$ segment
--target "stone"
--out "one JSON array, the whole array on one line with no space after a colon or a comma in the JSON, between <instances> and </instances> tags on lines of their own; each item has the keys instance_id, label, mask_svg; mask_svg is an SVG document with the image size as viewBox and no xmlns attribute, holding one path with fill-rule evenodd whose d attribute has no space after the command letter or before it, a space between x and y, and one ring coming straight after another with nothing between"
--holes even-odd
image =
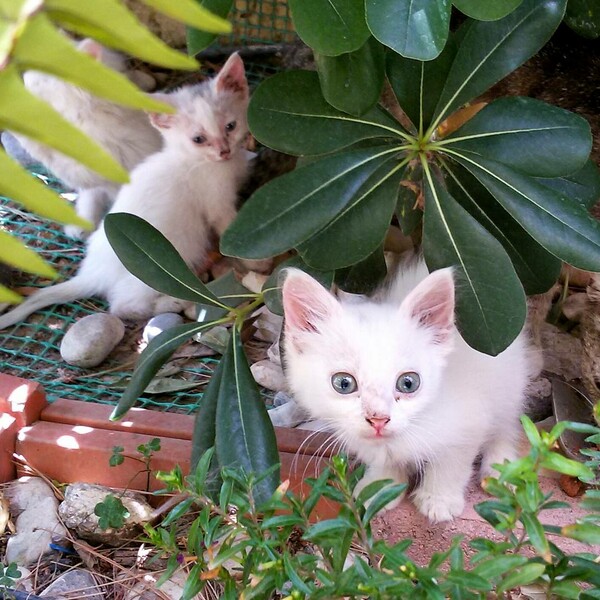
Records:
<instances>
[{"instance_id":1,"label":"stone","mask_svg":"<svg viewBox=\"0 0 600 600\"><path fill-rule=\"evenodd\" d=\"M273 343L278 341L281 333L283 318L280 316L273 313L265 306L255 313L258 315L254 322L254 326L256 330L255 334L255 338L262 341Z\"/></svg>"},{"instance_id":2,"label":"stone","mask_svg":"<svg viewBox=\"0 0 600 600\"><path fill-rule=\"evenodd\" d=\"M63 537L67 535L67 531L58 518L57 512L58 502L51 487L40 478L26 477L9 484L5 492L13 519L16 515L16 533L8 538L5 557L6 563L15 562L19 565L30 565L36 563L40 557L53 551L49 546L54 537Z\"/></svg>"},{"instance_id":3,"label":"stone","mask_svg":"<svg viewBox=\"0 0 600 600\"><path fill-rule=\"evenodd\" d=\"M60 354L64 361L72 365L85 368L94 367L103 362L124 336L125 330L123 322L115 316L107 313L97 313L82 318L72 325L63 338L60 347Z\"/></svg>"},{"instance_id":4,"label":"stone","mask_svg":"<svg viewBox=\"0 0 600 600\"><path fill-rule=\"evenodd\" d=\"M253 376L257 384L267 389L274 391L279 391L286 388L286 380L281 367L269 360L262 360L253 364L250 368Z\"/></svg>"},{"instance_id":5,"label":"stone","mask_svg":"<svg viewBox=\"0 0 600 600\"><path fill-rule=\"evenodd\" d=\"M184 321L182 316L176 313L161 313L150 319L144 328L142 335L142 338L144 342L148 343L158 335L164 331L172 328L183 323Z\"/></svg>"},{"instance_id":6,"label":"stone","mask_svg":"<svg viewBox=\"0 0 600 600\"><path fill-rule=\"evenodd\" d=\"M59 514L66 526L82 539L95 543L104 543L108 545L117 546L123 543L123 540L133 537L140 533L142 526L151 519L153 509L145 500L142 495L131 491L120 492L104 486L85 483L77 483L69 485L66 489L64 501L60 504ZM99 525L99 518L94 512L95 506L104 501L109 493L119 498L129 513L122 528L115 528L101 529Z\"/></svg>"},{"instance_id":7,"label":"stone","mask_svg":"<svg viewBox=\"0 0 600 600\"><path fill-rule=\"evenodd\" d=\"M147 572L140 571L136 573L138 580L123 596L124 600L162 600L166 598L174 600L178 600L182 597L188 573L178 570L166 581L159 587L156 586L161 573Z\"/></svg>"},{"instance_id":8,"label":"stone","mask_svg":"<svg viewBox=\"0 0 600 600\"><path fill-rule=\"evenodd\" d=\"M70 599L103 600L105 595L98 586L95 578L91 573L83 569L72 569L61 575L39 594L40 597L48 597L54 599L68 600Z\"/></svg>"}]
</instances>

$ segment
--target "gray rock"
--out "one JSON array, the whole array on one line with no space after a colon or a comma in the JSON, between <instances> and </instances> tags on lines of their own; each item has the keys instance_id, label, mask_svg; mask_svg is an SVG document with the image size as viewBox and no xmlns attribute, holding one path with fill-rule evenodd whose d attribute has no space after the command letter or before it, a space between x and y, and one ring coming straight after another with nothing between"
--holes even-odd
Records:
<instances>
[{"instance_id":1,"label":"gray rock","mask_svg":"<svg viewBox=\"0 0 600 600\"><path fill-rule=\"evenodd\" d=\"M34 165L39 165L40 163L29 154L21 145L11 132L5 131L0 135L1 142L7 154L24 166L27 167Z\"/></svg>"},{"instance_id":2,"label":"gray rock","mask_svg":"<svg viewBox=\"0 0 600 600\"><path fill-rule=\"evenodd\" d=\"M97 542L115 546L121 545L125 539L133 537L140 533L142 525L150 520L153 511L151 506L145 501L142 495L131 491L119 492L104 486L84 483L76 483L68 486L65 493L65 498L59 508L59 514L66 526L77 534L81 538L93 542ZM122 528L115 528L101 529L99 525L99 518L94 512L95 506L104 501L109 494L117 496L122 502L129 513Z\"/></svg>"},{"instance_id":3,"label":"gray rock","mask_svg":"<svg viewBox=\"0 0 600 600\"><path fill-rule=\"evenodd\" d=\"M286 388L286 380L281 367L269 360L263 360L255 363L251 366L251 372L256 382L267 389L274 391L279 391Z\"/></svg>"},{"instance_id":4,"label":"gray rock","mask_svg":"<svg viewBox=\"0 0 600 600\"><path fill-rule=\"evenodd\" d=\"M72 325L63 338L60 348L61 357L69 364L76 366L87 368L96 366L102 363L124 336L125 330L123 322L115 316L105 313L97 313L83 318Z\"/></svg>"},{"instance_id":5,"label":"gray rock","mask_svg":"<svg viewBox=\"0 0 600 600\"><path fill-rule=\"evenodd\" d=\"M36 563L42 555L52 552L50 544L55 536L62 537L67 536L67 531L59 520L57 514L58 502L54 495L52 488L40 478L28 477L11 483L5 493L10 505L10 512L16 519L16 533L8 538L5 558L7 563L15 562L19 565L28 565Z\"/></svg>"},{"instance_id":6,"label":"gray rock","mask_svg":"<svg viewBox=\"0 0 600 600\"><path fill-rule=\"evenodd\" d=\"M157 315L150 319L144 328L142 336L144 342L148 343L155 337L164 331L172 328L183 323L184 321L181 315L174 313L163 313Z\"/></svg>"},{"instance_id":7,"label":"gray rock","mask_svg":"<svg viewBox=\"0 0 600 600\"><path fill-rule=\"evenodd\" d=\"M44 591L39 594L40 597L47 597L55 599L67 600L71 599L104 600L105 594L100 590L94 577L91 573L83 569L74 569L66 572L59 577L48 586Z\"/></svg>"}]
</instances>

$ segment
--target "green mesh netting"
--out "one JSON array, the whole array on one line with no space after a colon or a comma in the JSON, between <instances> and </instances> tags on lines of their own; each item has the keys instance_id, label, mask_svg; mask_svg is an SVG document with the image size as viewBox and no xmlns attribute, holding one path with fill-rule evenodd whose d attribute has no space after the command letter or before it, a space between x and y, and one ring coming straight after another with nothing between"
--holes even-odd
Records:
<instances>
[{"instance_id":1,"label":"green mesh netting","mask_svg":"<svg viewBox=\"0 0 600 600\"><path fill-rule=\"evenodd\" d=\"M295 36L288 6L286 0L235 0L233 9L229 17L234 29L231 34L218 40L219 44L230 46L243 46L255 44L278 43L288 43L294 40Z\"/></svg>"}]
</instances>

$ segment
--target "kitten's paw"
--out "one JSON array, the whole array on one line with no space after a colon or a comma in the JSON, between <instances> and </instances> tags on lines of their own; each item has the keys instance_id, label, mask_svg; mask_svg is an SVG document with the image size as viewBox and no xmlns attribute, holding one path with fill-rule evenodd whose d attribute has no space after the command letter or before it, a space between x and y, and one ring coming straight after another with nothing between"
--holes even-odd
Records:
<instances>
[{"instance_id":1,"label":"kitten's paw","mask_svg":"<svg viewBox=\"0 0 600 600\"><path fill-rule=\"evenodd\" d=\"M436 494L420 488L414 493L413 500L419 511L431 521L435 523L452 520L463 512L465 503L463 495Z\"/></svg>"},{"instance_id":2,"label":"kitten's paw","mask_svg":"<svg viewBox=\"0 0 600 600\"><path fill-rule=\"evenodd\" d=\"M89 236L91 232L85 230L78 226L74 225L64 225L64 231L65 235L74 239L79 240L84 240Z\"/></svg>"}]
</instances>

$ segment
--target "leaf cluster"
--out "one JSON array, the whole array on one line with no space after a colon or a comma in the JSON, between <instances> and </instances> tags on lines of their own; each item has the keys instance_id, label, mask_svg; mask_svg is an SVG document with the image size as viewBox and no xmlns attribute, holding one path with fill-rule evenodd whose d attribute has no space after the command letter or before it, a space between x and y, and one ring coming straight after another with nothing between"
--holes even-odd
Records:
<instances>
[{"instance_id":1,"label":"leaf cluster","mask_svg":"<svg viewBox=\"0 0 600 600\"><path fill-rule=\"evenodd\" d=\"M307 479L310 489L302 498L289 491L285 482L266 501L257 501L255 491L261 479L237 468L214 469L214 448L202 454L192 475L184 478L179 469L158 475L167 485L167 491L183 494L185 498L158 527L146 526L147 540L169 560L163 582L183 563L191 566L182 598L191 598L211 582L218 585L221 598L375 598L488 598L493 591L500 597L523 585L534 583L544 586L548 598L595 598L591 588L600 586L600 568L592 555L584 553L565 554L547 534L574 538L593 544L598 543L599 497L595 489L588 492L583 504L591 513L584 520L561 528L543 524L544 512L568 505L554 501L539 488L538 474L541 467L590 480L594 476L590 467L557 454L552 448L566 427L598 435L598 428L574 423L561 423L548 433L540 433L526 417L522 421L532 447L527 457L498 466L499 477L487 479L486 488L494 498L476 506L476 510L501 536L502 540L454 538L447 549L433 554L426 565L417 565L409 556L410 539L389 543L373 538L372 519L381 508L404 491L405 486L383 481L371 483L354 498L353 491L364 470L351 470L345 457L334 457L318 478ZM338 517L314 522L315 505L323 498L340 504ZM194 518L183 540L177 533L177 521L192 514ZM471 558L467 560L463 548L468 541Z\"/></svg>"}]
</instances>

